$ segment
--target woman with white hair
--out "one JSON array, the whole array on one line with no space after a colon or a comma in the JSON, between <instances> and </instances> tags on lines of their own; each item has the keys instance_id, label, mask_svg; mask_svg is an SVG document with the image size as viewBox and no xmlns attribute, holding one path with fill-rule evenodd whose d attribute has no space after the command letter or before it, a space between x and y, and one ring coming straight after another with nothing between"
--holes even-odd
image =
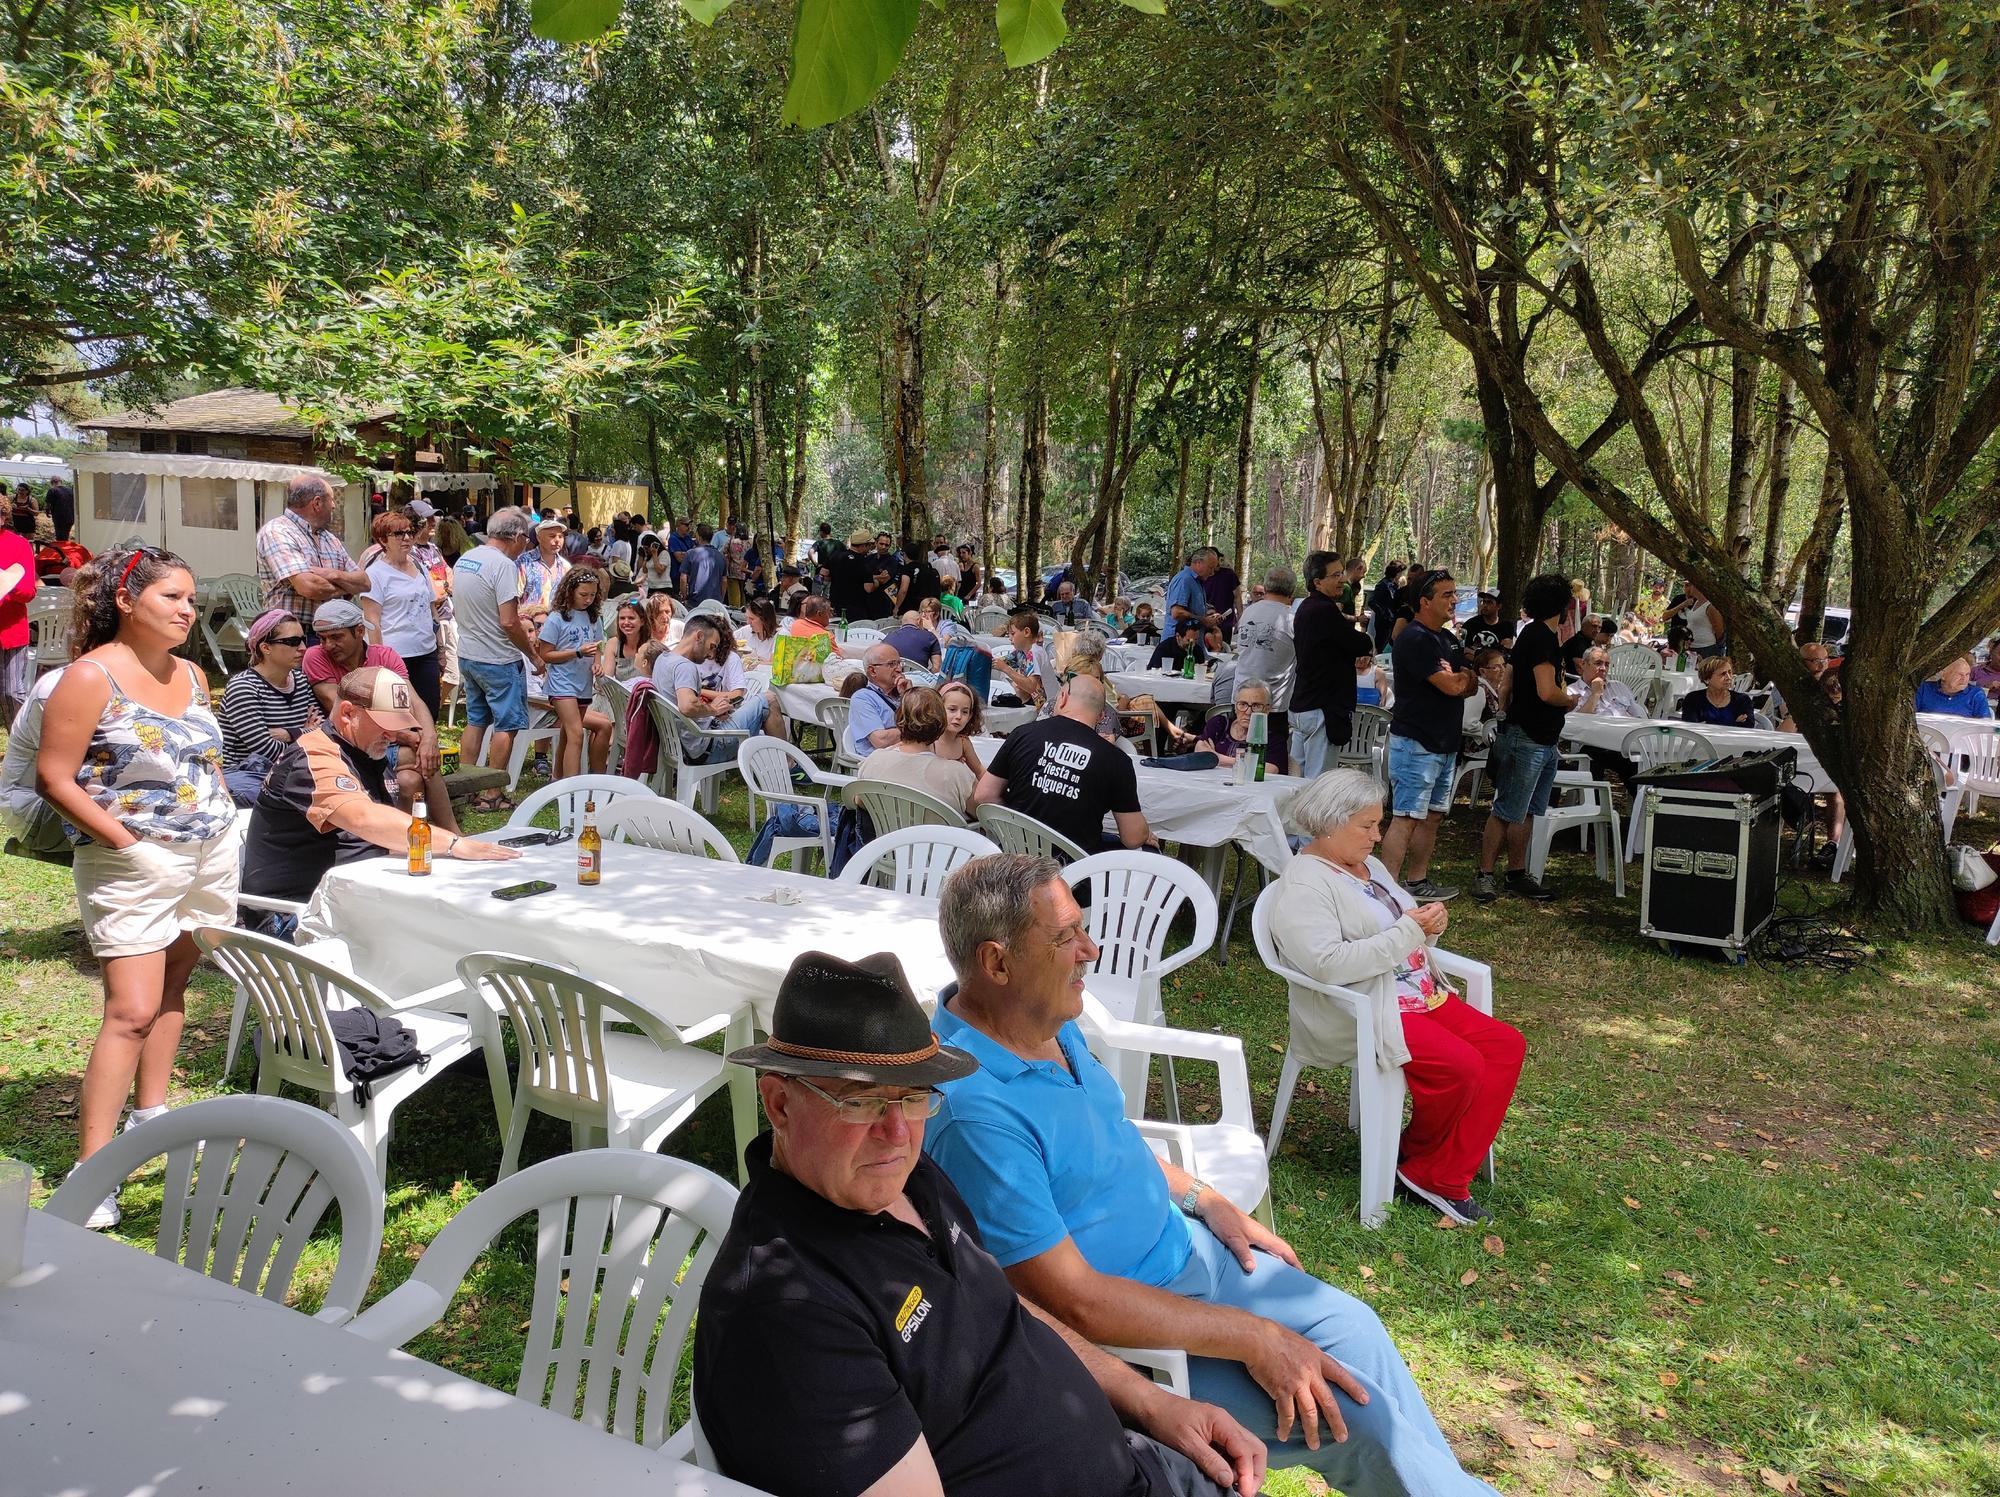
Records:
<instances>
[{"instance_id":1,"label":"woman with white hair","mask_svg":"<svg viewBox=\"0 0 2000 1497\"><path fill-rule=\"evenodd\" d=\"M1323 773L1290 798L1285 809L1290 827L1307 840L1276 885L1270 929L1284 963L1316 982L1347 987L1372 999L1376 1064L1401 1070L1414 1107L1399 1147L1398 1179L1404 1190L1467 1226L1490 1215L1471 1196L1472 1179L1500 1129L1519 1077L1526 1047L1521 1032L1466 1005L1430 963L1430 949L1446 930L1448 915L1443 903L1416 904L1371 852L1381 837L1386 787L1365 771L1343 767ZM1304 1064L1347 1065L1356 1055L1354 1024L1347 1012L1312 990L1294 987L1289 995L1292 1055Z\"/></svg>"}]
</instances>

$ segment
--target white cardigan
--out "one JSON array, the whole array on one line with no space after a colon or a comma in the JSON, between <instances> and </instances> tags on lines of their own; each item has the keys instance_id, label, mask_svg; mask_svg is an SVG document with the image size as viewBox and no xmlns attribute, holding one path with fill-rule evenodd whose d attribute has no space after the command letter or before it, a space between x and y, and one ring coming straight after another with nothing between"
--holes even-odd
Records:
<instances>
[{"instance_id":1,"label":"white cardigan","mask_svg":"<svg viewBox=\"0 0 2000 1497\"><path fill-rule=\"evenodd\" d=\"M1409 1059L1394 973L1400 958L1413 949L1435 945L1410 914L1416 903L1392 878L1377 858L1368 858L1367 871L1405 913L1390 926L1380 927L1380 907L1349 876L1317 856L1301 853L1292 859L1278 881L1269 924L1281 960L1301 974L1317 982L1348 988L1372 1000L1375 1060L1380 1070L1400 1069ZM1325 995L1294 983L1288 985L1291 1055L1303 1064L1318 1066L1350 1065L1357 1055L1356 1027L1348 1011ZM1443 977L1432 963L1432 976L1442 985Z\"/></svg>"}]
</instances>

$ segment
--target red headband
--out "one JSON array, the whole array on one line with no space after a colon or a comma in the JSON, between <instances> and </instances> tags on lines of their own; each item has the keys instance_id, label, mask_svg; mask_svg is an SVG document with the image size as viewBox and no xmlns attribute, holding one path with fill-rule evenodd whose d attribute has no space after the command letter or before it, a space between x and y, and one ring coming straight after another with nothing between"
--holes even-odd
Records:
<instances>
[{"instance_id":1,"label":"red headband","mask_svg":"<svg viewBox=\"0 0 2000 1497\"><path fill-rule=\"evenodd\" d=\"M136 550L123 571L118 585L120 589L125 589L132 573L144 555L143 550Z\"/></svg>"}]
</instances>

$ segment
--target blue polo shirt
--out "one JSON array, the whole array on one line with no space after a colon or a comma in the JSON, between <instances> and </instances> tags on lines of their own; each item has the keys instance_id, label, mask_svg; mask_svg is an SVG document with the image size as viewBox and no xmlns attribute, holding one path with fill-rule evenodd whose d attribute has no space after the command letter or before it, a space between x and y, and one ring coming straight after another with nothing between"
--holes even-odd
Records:
<instances>
[{"instance_id":1,"label":"blue polo shirt","mask_svg":"<svg viewBox=\"0 0 2000 1497\"><path fill-rule=\"evenodd\" d=\"M855 758L864 759L877 750L868 740L872 733L897 726L897 705L872 684L859 689L851 699L849 727L849 749Z\"/></svg>"},{"instance_id":2,"label":"blue polo shirt","mask_svg":"<svg viewBox=\"0 0 2000 1497\"><path fill-rule=\"evenodd\" d=\"M1208 599L1203 581L1191 567L1184 567L1170 582L1165 595L1165 605L1171 617L1171 609L1177 605L1186 609L1199 620L1208 610Z\"/></svg>"},{"instance_id":3,"label":"blue polo shirt","mask_svg":"<svg viewBox=\"0 0 2000 1497\"><path fill-rule=\"evenodd\" d=\"M941 995L933 1026L941 1041L971 1053L981 1063L978 1072L942 1087L944 1106L926 1128L925 1151L943 1168L974 1214L987 1248L1004 1268L1038 1256L1069 1237L1096 1271L1158 1286L1173 1282L1192 1253L1187 1221L1174 1206L1156 1155L1126 1116L1120 1086L1089 1051L1078 1025L1066 1022L1057 1037L1068 1064L1025 1060L948 1011L950 988Z\"/></svg>"}]
</instances>

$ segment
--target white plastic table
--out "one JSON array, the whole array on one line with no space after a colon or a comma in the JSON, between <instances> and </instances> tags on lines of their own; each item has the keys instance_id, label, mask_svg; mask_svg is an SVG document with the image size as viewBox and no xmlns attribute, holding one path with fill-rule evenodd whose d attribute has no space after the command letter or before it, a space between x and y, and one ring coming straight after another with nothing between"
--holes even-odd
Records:
<instances>
[{"instance_id":1,"label":"white plastic table","mask_svg":"<svg viewBox=\"0 0 2000 1497\"><path fill-rule=\"evenodd\" d=\"M821 682L804 682L775 688L781 710L790 722L813 724L818 723L817 704L839 695L835 689ZM1036 717L1036 709L1030 706L996 706L989 703L984 709L984 722L987 728L999 733L1006 733Z\"/></svg>"},{"instance_id":2,"label":"white plastic table","mask_svg":"<svg viewBox=\"0 0 2000 1497\"><path fill-rule=\"evenodd\" d=\"M1803 735L1770 729L1750 729L1682 723L1677 719L1641 719L1605 717L1571 712L1567 717L1563 736L1581 745L1618 752L1625 737L1633 728L1650 725L1689 728L1707 740L1721 754L1730 755L1784 747L1797 749L1799 777L1810 778L1812 788L1824 792L1835 788L1832 778L1822 767ZM1930 726L1942 732L1948 740L1995 731L1993 723L1946 714L1916 713L1918 725Z\"/></svg>"},{"instance_id":3,"label":"white plastic table","mask_svg":"<svg viewBox=\"0 0 2000 1497\"><path fill-rule=\"evenodd\" d=\"M1141 694L1150 695L1163 706L1210 706L1215 683L1198 666L1196 676L1190 679L1174 674L1142 670L1107 672L1107 679L1122 699Z\"/></svg>"},{"instance_id":4,"label":"white plastic table","mask_svg":"<svg viewBox=\"0 0 2000 1497\"><path fill-rule=\"evenodd\" d=\"M646 1493L650 1497L758 1497L757 1490L620 1440L154 1256L40 1213L30 1212L23 1274L0 1285L0 1490L12 1497L55 1497L59 1494L254 1497L352 1497L357 1490L423 1493Z\"/></svg>"},{"instance_id":5,"label":"white plastic table","mask_svg":"<svg viewBox=\"0 0 2000 1497\"><path fill-rule=\"evenodd\" d=\"M888 890L608 842L601 884L577 885L574 844L527 849L517 861L468 863L438 858L431 876L411 879L401 858L369 859L332 870L322 881L300 925L309 937L337 936L346 941L355 973L397 995L452 981L458 956L490 949L569 965L592 979L614 986L677 1029L727 1016L727 1049L751 1043L755 1027L768 1030L776 993L795 956L816 949L851 960L880 951L895 951L919 999L928 1006L952 977L936 928L936 902ZM752 1073L731 1067L730 1090L738 1140L748 1140L756 1130L756 1098ZM550 893L510 902L493 899L491 891L535 879L557 884ZM794 905L771 901L779 889L797 894Z\"/></svg>"}]
</instances>

